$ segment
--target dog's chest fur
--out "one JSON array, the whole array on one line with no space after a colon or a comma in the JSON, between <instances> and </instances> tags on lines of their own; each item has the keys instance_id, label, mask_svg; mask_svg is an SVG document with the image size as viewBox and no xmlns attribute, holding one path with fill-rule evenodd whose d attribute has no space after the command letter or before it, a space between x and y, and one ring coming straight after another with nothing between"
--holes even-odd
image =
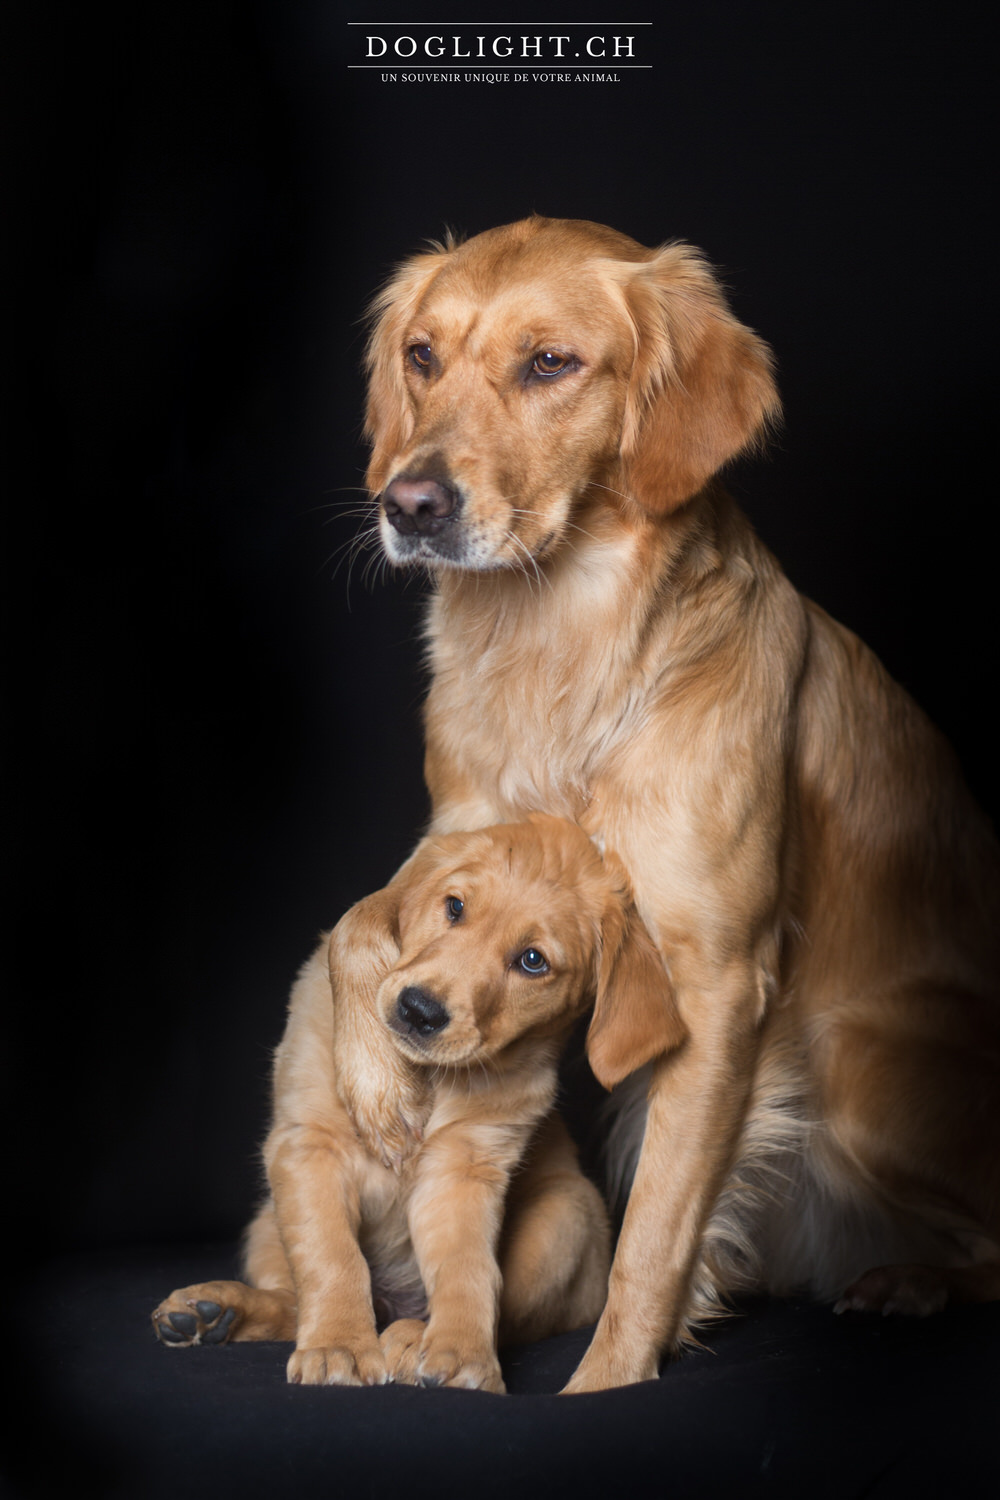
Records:
<instances>
[{"instance_id":1,"label":"dog's chest fur","mask_svg":"<svg viewBox=\"0 0 1000 1500\"><path fill-rule=\"evenodd\" d=\"M622 570L593 573L581 566L551 584L544 576L533 588L501 578L472 579L442 589L431 605L428 625L433 681L426 708L429 782L436 806L447 812L449 827L518 816L535 808L581 820L594 784L615 753L635 740L648 708L649 686L636 640L640 627L622 629L622 596L627 590L627 576ZM450 782L455 766L467 780L468 792ZM446 766L448 785L439 784Z\"/></svg>"}]
</instances>

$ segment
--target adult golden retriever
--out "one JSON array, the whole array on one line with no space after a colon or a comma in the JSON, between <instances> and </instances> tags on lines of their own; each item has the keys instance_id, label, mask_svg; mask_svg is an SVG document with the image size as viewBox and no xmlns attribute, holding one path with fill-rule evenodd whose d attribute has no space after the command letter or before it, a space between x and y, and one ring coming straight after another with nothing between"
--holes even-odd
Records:
<instances>
[{"instance_id":1,"label":"adult golden retriever","mask_svg":"<svg viewBox=\"0 0 1000 1500\"><path fill-rule=\"evenodd\" d=\"M426 629L433 676L426 708L426 769L436 831L488 824L541 808L576 820L625 862L639 911L662 956L662 1009L629 1014L616 994L598 1000L588 1044L593 1070L609 1087L649 1062L617 1137L618 1157L636 1167L603 1315L570 1392L654 1378L661 1358L732 1290L805 1288L853 1307L926 1312L947 1300L1000 1296L1000 1041L998 851L941 738L860 641L795 591L715 478L722 465L757 441L779 410L768 347L734 317L701 256L682 244L652 250L595 223L533 218L407 260L378 297L370 353L370 492L380 498L380 535L392 563L429 569L436 581Z\"/></svg>"},{"instance_id":2,"label":"adult golden retriever","mask_svg":"<svg viewBox=\"0 0 1000 1500\"><path fill-rule=\"evenodd\" d=\"M610 1262L610 1231L601 1196L580 1171L566 1128L553 1109L558 1055L566 1032L597 994L621 988L624 1007L658 1006L662 972L657 952L634 911L620 867L603 860L579 825L541 815L519 825L427 838L389 887L354 906L304 968L292 993L286 1032L275 1058L273 1123L264 1151L271 1194L247 1233L246 1283L216 1280L176 1290L152 1314L158 1338L173 1347L256 1339L296 1339L287 1378L305 1384L420 1383L504 1390L495 1348L500 1340L525 1342L593 1322L603 1306ZM390 1124L382 1137L369 1125L363 1145L343 1100L361 1117L367 1078L375 1077ZM404 1164L396 1147L404 1117L411 1151Z\"/></svg>"}]
</instances>

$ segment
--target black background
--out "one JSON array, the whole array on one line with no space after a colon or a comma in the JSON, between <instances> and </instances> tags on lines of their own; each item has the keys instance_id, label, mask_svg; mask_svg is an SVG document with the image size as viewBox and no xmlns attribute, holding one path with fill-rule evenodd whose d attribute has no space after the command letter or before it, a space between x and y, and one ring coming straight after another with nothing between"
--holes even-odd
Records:
<instances>
[{"instance_id":1,"label":"black background","mask_svg":"<svg viewBox=\"0 0 1000 1500\"><path fill-rule=\"evenodd\" d=\"M10 718L15 978L7 1010L14 1039L8 1162L28 1205L22 1249L232 1236L250 1213L274 1047L290 980L323 926L388 877L412 844L426 812L420 767L420 582L386 574L370 550L351 560L362 498L362 310L393 262L448 226L470 234L534 211L606 221L650 245L676 236L699 244L723 273L739 315L776 347L787 425L767 458L734 472L735 489L798 585L863 635L955 741L977 795L995 809L993 483L993 254L988 234L986 11L964 5L687 3L661 5L642 54L655 65L610 85L387 85L377 72L348 71L350 10L330 3L149 3L127 7L25 7L8 58L18 90L7 139L15 173L8 228L21 267L7 288L29 334L13 366L15 472L9 490L5 589L15 710ZM544 6L537 14L605 19L605 8ZM466 18L465 7L435 6L433 19Z\"/></svg>"}]
</instances>

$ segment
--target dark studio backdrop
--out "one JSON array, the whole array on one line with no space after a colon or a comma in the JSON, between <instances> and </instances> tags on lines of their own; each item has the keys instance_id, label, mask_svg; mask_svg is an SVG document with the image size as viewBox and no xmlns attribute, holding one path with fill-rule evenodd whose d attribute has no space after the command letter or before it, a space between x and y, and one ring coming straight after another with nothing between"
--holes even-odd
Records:
<instances>
[{"instance_id":1,"label":"dark studio backdrop","mask_svg":"<svg viewBox=\"0 0 1000 1500\"><path fill-rule=\"evenodd\" d=\"M24 1248L31 1259L63 1246L232 1238L247 1217L257 1188L256 1148L266 1121L269 1055L280 1036L288 984L322 928L394 871L422 827L420 581L389 575L351 541L362 522L362 309L392 263L447 227L471 234L532 212L604 220L649 245L678 236L701 246L727 279L736 312L775 346L787 424L766 458L735 469L733 486L798 585L865 637L956 743L975 791L996 810L995 745L987 719L996 667L992 470L992 246L989 240L985 13L963 4L669 2L635 12L646 70L620 71L618 83L383 83L380 71L348 70L359 51L347 23L365 12L319 1L25 8L10 56L19 93L9 138L18 197L7 228L22 262L16 297L30 332L13 371L15 474L8 493L7 600L16 711L9 722L18 987L8 1011L16 1046L8 1096L21 1101L7 1163L27 1206ZM591 3L536 12L596 23L609 13ZM465 7L435 6L432 19L464 18ZM380 2L372 16L413 18Z\"/></svg>"}]
</instances>

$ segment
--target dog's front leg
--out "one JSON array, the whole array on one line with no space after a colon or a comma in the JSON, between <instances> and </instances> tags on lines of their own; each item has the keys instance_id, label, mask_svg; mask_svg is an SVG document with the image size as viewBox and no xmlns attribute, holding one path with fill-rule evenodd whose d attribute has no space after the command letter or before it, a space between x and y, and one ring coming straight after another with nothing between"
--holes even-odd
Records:
<instances>
[{"instance_id":1,"label":"dog's front leg","mask_svg":"<svg viewBox=\"0 0 1000 1500\"><path fill-rule=\"evenodd\" d=\"M511 1170L526 1145L528 1130L455 1127L443 1129L429 1140L419 1160L419 1175L408 1207L411 1237L428 1298L429 1318L421 1338L401 1339L391 1325L383 1336L391 1377L403 1383L465 1387L503 1393L504 1387L496 1351L501 1285L497 1248Z\"/></svg>"},{"instance_id":2,"label":"dog's front leg","mask_svg":"<svg viewBox=\"0 0 1000 1500\"><path fill-rule=\"evenodd\" d=\"M657 1378L661 1357L684 1337L691 1312L691 1286L705 1227L732 1162L752 1087L762 1009L762 974L755 965L730 965L707 992L687 993L683 1007L690 1035L680 1048L655 1064L642 1148L610 1277L608 1300L589 1350L565 1390L569 1395Z\"/></svg>"},{"instance_id":3,"label":"dog's front leg","mask_svg":"<svg viewBox=\"0 0 1000 1500\"><path fill-rule=\"evenodd\" d=\"M386 1378L385 1363L377 1337L368 1266L358 1244L360 1209L352 1173L344 1169L343 1152L360 1149L340 1142L335 1134L318 1126L286 1125L275 1128L266 1147L268 1172L282 1244L291 1269L297 1304L296 1348L288 1361L287 1376L290 1383L356 1385L383 1383Z\"/></svg>"}]
</instances>

